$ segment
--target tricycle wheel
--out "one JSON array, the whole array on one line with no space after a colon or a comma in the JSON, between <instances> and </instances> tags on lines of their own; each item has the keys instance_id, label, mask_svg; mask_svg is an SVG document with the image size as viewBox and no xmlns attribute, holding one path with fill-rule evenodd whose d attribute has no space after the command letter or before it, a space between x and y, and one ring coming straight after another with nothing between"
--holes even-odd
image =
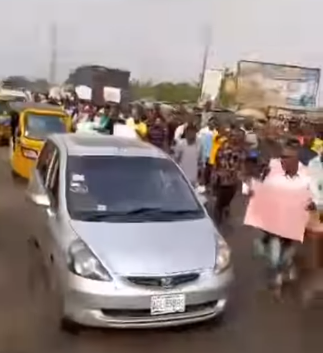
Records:
<instances>
[{"instance_id":1,"label":"tricycle wheel","mask_svg":"<svg viewBox=\"0 0 323 353\"><path fill-rule=\"evenodd\" d=\"M15 180L19 180L20 178L18 174L12 169L11 170L11 175L14 181Z\"/></svg>"}]
</instances>

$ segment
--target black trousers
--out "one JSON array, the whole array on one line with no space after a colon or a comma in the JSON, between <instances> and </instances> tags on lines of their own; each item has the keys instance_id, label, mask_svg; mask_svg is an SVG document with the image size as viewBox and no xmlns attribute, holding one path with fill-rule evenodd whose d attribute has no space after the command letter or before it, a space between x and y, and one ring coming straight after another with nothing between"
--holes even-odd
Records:
<instances>
[{"instance_id":1,"label":"black trousers","mask_svg":"<svg viewBox=\"0 0 323 353\"><path fill-rule=\"evenodd\" d=\"M233 184L235 185L216 185L215 187L214 194L216 198L215 212L215 216L218 221L222 221L223 215L225 210L228 209L236 193L238 184Z\"/></svg>"},{"instance_id":2,"label":"black trousers","mask_svg":"<svg viewBox=\"0 0 323 353\"><path fill-rule=\"evenodd\" d=\"M213 166L208 163L206 163L204 167L204 182L207 187L210 184L212 171Z\"/></svg>"}]
</instances>

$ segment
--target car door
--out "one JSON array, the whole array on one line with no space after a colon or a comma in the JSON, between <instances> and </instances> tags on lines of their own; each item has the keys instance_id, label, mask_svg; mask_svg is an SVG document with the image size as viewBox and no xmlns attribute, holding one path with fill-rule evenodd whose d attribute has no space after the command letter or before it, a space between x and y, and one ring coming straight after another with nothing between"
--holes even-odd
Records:
<instances>
[{"instance_id":1,"label":"car door","mask_svg":"<svg viewBox=\"0 0 323 353\"><path fill-rule=\"evenodd\" d=\"M47 262L49 262L52 289L56 291L61 291L63 283L66 281L67 268L66 249L71 240L68 236L69 228L67 225L67 220L64 207L61 206L64 202L65 193L62 191L64 186L60 184L65 177L64 163L62 160L59 149L56 148L54 153L52 162L50 167L46 186L50 201L51 206L48 211L48 217L47 224L50 237L47 238Z\"/></svg>"},{"instance_id":2,"label":"car door","mask_svg":"<svg viewBox=\"0 0 323 353\"><path fill-rule=\"evenodd\" d=\"M50 237L47 244L48 250L48 259L51 265L56 261L56 265L60 265L62 258L63 254L61 241L61 237L64 232L63 229L63 219L60 207L60 156L59 151L57 148L54 153L52 162L49 171L46 188L49 196L51 205L47 212L48 219L47 223L49 230Z\"/></svg>"},{"instance_id":3,"label":"car door","mask_svg":"<svg viewBox=\"0 0 323 353\"><path fill-rule=\"evenodd\" d=\"M55 156L57 150L55 145L52 141L48 140L45 144L41 152L34 170L33 170L31 179L28 186L27 193L30 199L43 195L51 200L48 187L50 180L51 172L54 166ZM32 221L33 227L33 232L32 236L35 240L36 246L40 248L46 265L48 264L50 257L50 250L49 246L50 240L50 236L49 217L52 211L52 205L41 206L32 204L34 217Z\"/></svg>"}]
</instances>

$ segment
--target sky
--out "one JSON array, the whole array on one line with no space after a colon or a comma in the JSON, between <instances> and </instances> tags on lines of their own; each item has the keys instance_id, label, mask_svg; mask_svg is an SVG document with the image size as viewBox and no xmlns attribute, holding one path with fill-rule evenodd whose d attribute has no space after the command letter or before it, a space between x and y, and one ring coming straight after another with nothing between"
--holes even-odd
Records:
<instances>
[{"instance_id":1,"label":"sky","mask_svg":"<svg viewBox=\"0 0 323 353\"><path fill-rule=\"evenodd\" d=\"M196 80L201 70L202 60L208 29L211 35L211 50L208 63L210 67L234 66L239 59L247 59L298 64L306 66L323 67L323 47L322 43L323 23L322 19L323 0L0 0L2 18L0 22L0 77L22 74L31 77L48 77L51 48L50 29L55 23L57 28L57 80L64 80L71 69L84 64L97 64L131 70L133 78L158 81L164 80L189 81Z\"/></svg>"}]
</instances>

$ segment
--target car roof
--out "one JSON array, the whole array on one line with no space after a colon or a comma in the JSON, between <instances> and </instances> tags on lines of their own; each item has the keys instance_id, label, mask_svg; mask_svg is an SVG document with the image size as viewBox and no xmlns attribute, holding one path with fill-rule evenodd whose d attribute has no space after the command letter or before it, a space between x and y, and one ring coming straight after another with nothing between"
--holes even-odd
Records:
<instances>
[{"instance_id":1,"label":"car roof","mask_svg":"<svg viewBox=\"0 0 323 353\"><path fill-rule=\"evenodd\" d=\"M10 104L10 108L15 111L20 112L24 110L30 109L31 110L40 110L56 112L60 112L61 113L65 111L62 108L62 107L45 103L25 102L13 102L11 103Z\"/></svg>"},{"instance_id":2,"label":"car roof","mask_svg":"<svg viewBox=\"0 0 323 353\"><path fill-rule=\"evenodd\" d=\"M139 139L115 136L97 133L93 134L84 132L86 133L73 133L55 134L51 135L49 139L53 141L57 145L60 150L65 151L66 155L81 156L87 155L88 156L100 155L115 156L138 157L165 158L170 158L164 152L154 146Z\"/></svg>"}]
</instances>

